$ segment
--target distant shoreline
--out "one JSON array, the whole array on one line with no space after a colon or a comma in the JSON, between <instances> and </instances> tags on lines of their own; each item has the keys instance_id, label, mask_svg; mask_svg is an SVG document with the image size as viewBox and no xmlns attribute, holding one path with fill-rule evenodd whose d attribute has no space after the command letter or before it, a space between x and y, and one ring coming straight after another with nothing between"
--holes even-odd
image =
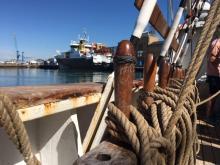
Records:
<instances>
[{"instance_id":1,"label":"distant shoreline","mask_svg":"<svg viewBox=\"0 0 220 165\"><path fill-rule=\"evenodd\" d=\"M27 64L19 63L0 63L0 68L40 68L40 65Z\"/></svg>"}]
</instances>

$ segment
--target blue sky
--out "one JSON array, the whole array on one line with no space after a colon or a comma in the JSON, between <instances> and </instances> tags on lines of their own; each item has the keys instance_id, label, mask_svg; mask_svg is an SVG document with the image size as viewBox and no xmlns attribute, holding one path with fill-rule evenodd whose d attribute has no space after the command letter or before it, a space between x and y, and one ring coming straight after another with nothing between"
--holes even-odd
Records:
<instances>
[{"instance_id":1,"label":"blue sky","mask_svg":"<svg viewBox=\"0 0 220 165\"><path fill-rule=\"evenodd\" d=\"M85 28L90 38L90 41L102 42L109 46L115 46L120 40L129 38L133 30L134 24L137 17L138 13L133 4L134 0L89 0L10 0L0 0L0 59L6 59L15 58L15 47L13 34L16 34L18 49L25 52L25 56L29 57L46 59L46 58L51 57L56 54L56 50L67 51L69 47L70 40L77 40L78 36ZM167 9L166 0L158 0L158 2L164 12L165 17L167 16L166 9Z\"/></svg>"}]
</instances>

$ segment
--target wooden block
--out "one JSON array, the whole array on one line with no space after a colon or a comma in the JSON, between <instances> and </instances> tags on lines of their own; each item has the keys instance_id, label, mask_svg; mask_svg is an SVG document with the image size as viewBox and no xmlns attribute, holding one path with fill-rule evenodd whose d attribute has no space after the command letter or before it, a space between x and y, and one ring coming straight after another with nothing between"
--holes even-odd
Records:
<instances>
[{"instance_id":1,"label":"wooden block","mask_svg":"<svg viewBox=\"0 0 220 165\"><path fill-rule=\"evenodd\" d=\"M100 145L84 155L75 162L74 165L125 165L123 164L130 165L137 165L137 160L136 155L132 152L116 145L105 141L100 144Z\"/></svg>"}]
</instances>

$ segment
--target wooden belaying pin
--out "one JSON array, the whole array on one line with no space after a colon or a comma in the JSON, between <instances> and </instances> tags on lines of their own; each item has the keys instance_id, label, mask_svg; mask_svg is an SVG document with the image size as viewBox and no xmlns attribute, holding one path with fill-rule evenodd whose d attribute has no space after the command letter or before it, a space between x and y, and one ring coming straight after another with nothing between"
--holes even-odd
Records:
<instances>
[{"instance_id":1,"label":"wooden belaying pin","mask_svg":"<svg viewBox=\"0 0 220 165\"><path fill-rule=\"evenodd\" d=\"M173 75L172 78L181 79L181 77L182 73L180 72L182 72L180 67L179 66L175 66L173 71Z\"/></svg>"},{"instance_id":2,"label":"wooden belaying pin","mask_svg":"<svg viewBox=\"0 0 220 165\"><path fill-rule=\"evenodd\" d=\"M149 54L146 54L145 58L144 67L143 76L144 80L144 84L143 88L145 92L153 92L153 91L155 87L155 83L157 68L157 62L153 54L151 53L147 53ZM145 103L149 105L153 102L153 98L149 97L147 97L145 101Z\"/></svg>"},{"instance_id":3,"label":"wooden belaying pin","mask_svg":"<svg viewBox=\"0 0 220 165\"><path fill-rule=\"evenodd\" d=\"M185 77L185 71L186 73L185 69L181 68L181 79L184 79Z\"/></svg>"},{"instance_id":4,"label":"wooden belaying pin","mask_svg":"<svg viewBox=\"0 0 220 165\"><path fill-rule=\"evenodd\" d=\"M130 41L124 40L118 44L118 45L116 53L114 58L115 74L115 105L129 118L130 115L129 106L132 102L132 90L134 77L135 63L135 53L134 48Z\"/></svg>"},{"instance_id":5,"label":"wooden belaying pin","mask_svg":"<svg viewBox=\"0 0 220 165\"><path fill-rule=\"evenodd\" d=\"M161 60L159 68L159 86L164 89L167 87L169 79L169 75L171 67L171 66L169 62L166 58L165 58L161 59Z\"/></svg>"}]
</instances>

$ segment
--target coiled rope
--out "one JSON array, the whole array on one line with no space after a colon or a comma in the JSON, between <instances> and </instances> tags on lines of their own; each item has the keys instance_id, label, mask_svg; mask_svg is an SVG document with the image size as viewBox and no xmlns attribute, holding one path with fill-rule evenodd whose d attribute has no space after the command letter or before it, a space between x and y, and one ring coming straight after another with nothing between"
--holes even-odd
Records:
<instances>
[{"instance_id":1,"label":"coiled rope","mask_svg":"<svg viewBox=\"0 0 220 165\"><path fill-rule=\"evenodd\" d=\"M0 95L0 126L4 128L9 137L23 156L24 157L24 161L28 164L26 165L40 165L39 161L36 158L32 151L28 136L25 128L23 123L20 118L14 106L11 101L8 97L4 95Z\"/></svg>"},{"instance_id":2,"label":"coiled rope","mask_svg":"<svg viewBox=\"0 0 220 165\"><path fill-rule=\"evenodd\" d=\"M141 97L142 101L146 96L151 97L155 100L151 105L146 105L143 101L141 108L137 109L130 105L131 120L127 119L121 111L111 103L109 105L109 111L106 120L110 134L131 145L132 148L137 155L142 165L151 164L171 164L169 165L180 164L187 165L196 163L197 140L196 127L196 121L197 117L196 112L196 104L199 102L198 91L194 84L196 74L197 74L217 26L220 22L220 0L215 0L213 2L203 29L192 58L185 80L182 82L178 80L171 80L169 87L165 90L158 87L152 92L145 93Z\"/></svg>"},{"instance_id":3,"label":"coiled rope","mask_svg":"<svg viewBox=\"0 0 220 165\"><path fill-rule=\"evenodd\" d=\"M182 108L184 103L186 99L187 94L191 91L190 87L193 83L195 80L196 75L200 67L205 55L215 31L220 22L220 0L214 0L208 15L199 40L197 44L188 70L182 87L179 95L179 99L176 107L177 111L175 112L171 118L169 123L168 128L166 131L166 135L167 137L171 133L173 128L177 122L182 113Z\"/></svg>"},{"instance_id":4,"label":"coiled rope","mask_svg":"<svg viewBox=\"0 0 220 165\"><path fill-rule=\"evenodd\" d=\"M191 93L187 96L187 100L184 106L184 112L178 122L169 138L165 138L165 133L170 119L172 115L175 111L176 104L178 100L178 94L169 91L158 87L152 92L146 93L142 91L142 96L141 94L139 100L143 100L145 96L146 97L154 97L154 103L149 106L144 103L144 101L141 102L143 108L138 110L134 107L130 105L130 111L132 116L130 122L121 111L110 102L109 107L108 117L106 118L106 122L108 126L108 130L112 136L119 139L119 140L131 145L132 148L138 157L140 161L140 163L144 165L147 164L194 164L196 160L197 141L196 126L196 109L195 104L199 101L197 88L193 85L191 88ZM171 87L180 85L180 81L172 81L170 85L169 89L177 89Z\"/></svg>"}]
</instances>

